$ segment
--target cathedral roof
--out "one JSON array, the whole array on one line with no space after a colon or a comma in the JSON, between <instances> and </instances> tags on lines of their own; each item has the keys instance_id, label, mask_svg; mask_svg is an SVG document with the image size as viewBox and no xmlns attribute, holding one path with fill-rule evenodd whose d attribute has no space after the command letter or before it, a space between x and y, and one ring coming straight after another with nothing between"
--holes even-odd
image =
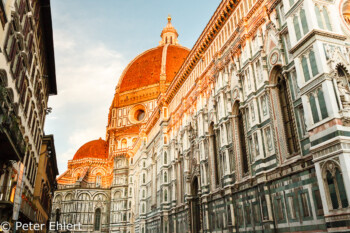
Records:
<instances>
[{"instance_id":1,"label":"cathedral roof","mask_svg":"<svg viewBox=\"0 0 350 233\"><path fill-rule=\"evenodd\" d=\"M108 143L100 138L101 139L91 141L85 144L81 147L79 149L76 153L73 158L73 160L76 160L86 158L92 158L107 159L108 157Z\"/></svg>"},{"instance_id":2,"label":"cathedral roof","mask_svg":"<svg viewBox=\"0 0 350 233\"><path fill-rule=\"evenodd\" d=\"M140 88L156 84L158 84L160 81L161 74L164 74L166 79L165 82L170 83L173 79L190 51L187 48L177 45L166 44L146 51L135 58L128 66L124 71L120 79L121 80L119 92L121 93Z\"/></svg>"}]
</instances>

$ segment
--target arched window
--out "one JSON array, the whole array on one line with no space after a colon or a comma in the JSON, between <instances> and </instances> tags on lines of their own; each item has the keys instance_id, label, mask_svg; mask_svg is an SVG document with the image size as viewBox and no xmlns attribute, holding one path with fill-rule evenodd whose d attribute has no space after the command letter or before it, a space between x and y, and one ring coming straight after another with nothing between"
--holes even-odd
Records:
<instances>
[{"instance_id":1,"label":"arched window","mask_svg":"<svg viewBox=\"0 0 350 233\"><path fill-rule=\"evenodd\" d=\"M327 194L328 202L330 206L330 209L334 210L348 207L349 205L344 184L342 173L339 167L332 162L331 162L326 165L326 170L324 176L324 180L327 186L326 189L328 190Z\"/></svg>"},{"instance_id":2,"label":"arched window","mask_svg":"<svg viewBox=\"0 0 350 233\"><path fill-rule=\"evenodd\" d=\"M123 143L121 145L122 149L128 148L127 147L127 140L125 139L123 139L121 143Z\"/></svg>"},{"instance_id":3,"label":"arched window","mask_svg":"<svg viewBox=\"0 0 350 233\"><path fill-rule=\"evenodd\" d=\"M239 114L238 115L238 124L239 142L241 158L242 166L243 170L243 174L244 174L248 173L249 169L248 162L248 158L246 145L245 136L245 131L243 119L243 115L242 110L239 110L237 109ZM237 105L237 108L238 108L239 105Z\"/></svg>"},{"instance_id":4,"label":"arched window","mask_svg":"<svg viewBox=\"0 0 350 233\"><path fill-rule=\"evenodd\" d=\"M317 90L309 95L309 99L310 107L312 115L313 122L314 124L328 117L328 113L326 104L323 92L321 88Z\"/></svg>"},{"instance_id":5,"label":"arched window","mask_svg":"<svg viewBox=\"0 0 350 233\"><path fill-rule=\"evenodd\" d=\"M332 31L332 27L328 13L328 11L325 5L322 9L323 16L326 26L329 31Z\"/></svg>"},{"instance_id":6,"label":"arched window","mask_svg":"<svg viewBox=\"0 0 350 233\"><path fill-rule=\"evenodd\" d=\"M300 11L300 19L304 35L308 33L309 30L306 17L305 11L306 10L302 9Z\"/></svg>"},{"instance_id":7,"label":"arched window","mask_svg":"<svg viewBox=\"0 0 350 233\"><path fill-rule=\"evenodd\" d=\"M166 184L167 180L167 172L164 172L164 181Z\"/></svg>"},{"instance_id":8,"label":"arched window","mask_svg":"<svg viewBox=\"0 0 350 233\"><path fill-rule=\"evenodd\" d=\"M313 50L312 49L309 53L309 59L311 68L312 74L313 77L317 75L319 73L318 70L317 64L316 61L315 54Z\"/></svg>"},{"instance_id":9,"label":"arched window","mask_svg":"<svg viewBox=\"0 0 350 233\"><path fill-rule=\"evenodd\" d=\"M298 148L297 145L297 135L294 128L292 114L292 110L290 101L288 96L288 92L286 80L281 77L279 77L278 83L277 88L278 86L278 92L282 116L283 123L285 135L286 136L287 148L290 155L294 154L296 153Z\"/></svg>"},{"instance_id":10,"label":"arched window","mask_svg":"<svg viewBox=\"0 0 350 233\"><path fill-rule=\"evenodd\" d=\"M324 5L323 7L321 6L315 5L315 10L318 26L322 29L326 29L330 31L332 30L332 28L329 17L327 9Z\"/></svg>"},{"instance_id":11,"label":"arched window","mask_svg":"<svg viewBox=\"0 0 350 233\"><path fill-rule=\"evenodd\" d=\"M145 213L145 204L143 202L142 207L142 213Z\"/></svg>"},{"instance_id":12,"label":"arched window","mask_svg":"<svg viewBox=\"0 0 350 233\"><path fill-rule=\"evenodd\" d=\"M60 209L56 209L56 214L55 212L56 216L56 222L59 223L60 222L60 218L61 212L60 214Z\"/></svg>"},{"instance_id":13,"label":"arched window","mask_svg":"<svg viewBox=\"0 0 350 233\"><path fill-rule=\"evenodd\" d=\"M97 174L96 177L96 185L98 188L101 184L101 174Z\"/></svg>"},{"instance_id":14,"label":"arched window","mask_svg":"<svg viewBox=\"0 0 350 233\"><path fill-rule=\"evenodd\" d=\"M173 39L174 38L170 37L170 44L173 44Z\"/></svg>"},{"instance_id":15,"label":"arched window","mask_svg":"<svg viewBox=\"0 0 350 233\"><path fill-rule=\"evenodd\" d=\"M168 193L167 195L167 190L165 188L164 193L164 201L167 202L168 198L167 200Z\"/></svg>"},{"instance_id":16,"label":"arched window","mask_svg":"<svg viewBox=\"0 0 350 233\"><path fill-rule=\"evenodd\" d=\"M317 96L320 108L321 114L322 119L324 119L328 117L328 113L325 101L324 95L322 89L319 89L317 93Z\"/></svg>"},{"instance_id":17,"label":"arched window","mask_svg":"<svg viewBox=\"0 0 350 233\"><path fill-rule=\"evenodd\" d=\"M220 162L219 157L217 151L217 140L216 135L214 131L214 125L213 121L210 125L209 130L209 149L211 153L210 153L212 157L212 161L214 162L214 172L216 185L219 185L220 183L220 173L219 175L220 170L219 167L220 167L219 160Z\"/></svg>"},{"instance_id":18,"label":"arched window","mask_svg":"<svg viewBox=\"0 0 350 233\"><path fill-rule=\"evenodd\" d=\"M294 28L296 36L297 42L300 38L301 40L301 32L299 24L298 16L294 16L293 20Z\"/></svg>"},{"instance_id":19,"label":"arched window","mask_svg":"<svg viewBox=\"0 0 350 233\"><path fill-rule=\"evenodd\" d=\"M324 28L323 24L320 10L318 6L319 5L315 5L315 12L317 20L318 25L321 29L325 29Z\"/></svg>"},{"instance_id":20,"label":"arched window","mask_svg":"<svg viewBox=\"0 0 350 233\"><path fill-rule=\"evenodd\" d=\"M143 174L143 182L145 185L146 181L146 176L147 175Z\"/></svg>"},{"instance_id":21,"label":"arched window","mask_svg":"<svg viewBox=\"0 0 350 233\"><path fill-rule=\"evenodd\" d=\"M100 231L101 225L101 209L99 208L95 210L94 226L94 230L96 231Z\"/></svg>"},{"instance_id":22,"label":"arched window","mask_svg":"<svg viewBox=\"0 0 350 233\"><path fill-rule=\"evenodd\" d=\"M167 154L168 153L164 152L164 163L166 166L167 162Z\"/></svg>"},{"instance_id":23,"label":"arched window","mask_svg":"<svg viewBox=\"0 0 350 233\"><path fill-rule=\"evenodd\" d=\"M310 80L310 75L308 65L307 60L305 56L303 56L301 61L302 63L303 73L305 81L306 82Z\"/></svg>"},{"instance_id":24,"label":"arched window","mask_svg":"<svg viewBox=\"0 0 350 233\"><path fill-rule=\"evenodd\" d=\"M313 94L311 94L309 98L310 105L312 113L313 118L313 122L315 123L319 122L319 118L317 109L316 102L315 98Z\"/></svg>"}]
</instances>

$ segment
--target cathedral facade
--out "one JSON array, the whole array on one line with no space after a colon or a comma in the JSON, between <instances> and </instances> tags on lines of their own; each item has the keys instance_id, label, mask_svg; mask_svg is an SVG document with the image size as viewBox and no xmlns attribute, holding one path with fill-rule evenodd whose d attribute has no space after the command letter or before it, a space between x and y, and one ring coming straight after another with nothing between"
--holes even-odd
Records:
<instances>
[{"instance_id":1,"label":"cathedral facade","mask_svg":"<svg viewBox=\"0 0 350 233\"><path fill-rule=\"evenodd\" d=\"M80 232L150 233L165 232L350 232L350 226L350 67L350 32L342 11L343 1L295 0L223 0L191 50L179 45L178 35L169 18L158 46L139 55L128 65L121 76L109 111L106 138L89 142L82 146L68 163L68 170L57 179L58 189L54 195L51 220L61 222L82 224Z\"/></svg>"}]
</instances>

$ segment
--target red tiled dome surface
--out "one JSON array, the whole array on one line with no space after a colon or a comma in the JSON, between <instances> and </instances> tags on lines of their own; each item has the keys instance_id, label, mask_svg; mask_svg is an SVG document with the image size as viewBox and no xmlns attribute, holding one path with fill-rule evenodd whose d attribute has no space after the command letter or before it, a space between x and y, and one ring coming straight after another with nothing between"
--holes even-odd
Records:
<instances>
[{"instance_id":1,"label":"red tiled dome surface","mask_svg":"<svg viewBox=\"0 0 350 233\"><path fill-rule=\"evenodd\" d=\"M99 140L94 140L89 142L85 144L81 147L79 149L76 153L73 158L73 160L76 160L86 158L94 158L107 159L108 157L108 143L100 138Z\"/></svg>"},{"instance_id":2,"label":"red tiled dome surface","mask_svg":"<svg viewBox=\"0 0 350 233\"><path fill-rule=\"evenodd\" d=\"M124 72L121 78L120 92L124 92L159 83L161 71L162 59L163 50L164 46L160 46L149 50L140 55L130 63ZM166 82L171 82L187 56L189 52L189 50L183 47L174 45L169 45L167 52L166 69Z\"/></svg>"},{"instance_id":3,"label":"red tiled dome surface","mask_svg":"<svg viewBox=\"0 0 350 233\"><path fill-rule=\"evenodd\" d=\"M183 49L185 48L181 47L170 45L168 48L167 52L166 71L166 77L167 75L166 81L167 83L172 81L189 53L189 50Z\"/></svg>"}]
</instances>

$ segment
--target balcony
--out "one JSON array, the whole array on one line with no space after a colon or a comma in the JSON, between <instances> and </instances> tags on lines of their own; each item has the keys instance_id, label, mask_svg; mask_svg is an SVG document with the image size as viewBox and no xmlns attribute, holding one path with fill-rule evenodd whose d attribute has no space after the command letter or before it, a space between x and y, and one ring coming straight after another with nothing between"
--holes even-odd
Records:
<instances>
[{"instance_id":1,"label":"balcony","mask_svg":"<svg viewBox=\"0 0 350 233\"><path fill-rule=\"evenodd\" d=\"M17 161L24 157L25 151L26 149L25 144L18 120L16 112L15 114L15 109L14 104L10 101L11 99L6 88L0 86L0 152L1 150L0 158L2 161L7 160L13 160Z\"/></svg>"}]
</instances>

